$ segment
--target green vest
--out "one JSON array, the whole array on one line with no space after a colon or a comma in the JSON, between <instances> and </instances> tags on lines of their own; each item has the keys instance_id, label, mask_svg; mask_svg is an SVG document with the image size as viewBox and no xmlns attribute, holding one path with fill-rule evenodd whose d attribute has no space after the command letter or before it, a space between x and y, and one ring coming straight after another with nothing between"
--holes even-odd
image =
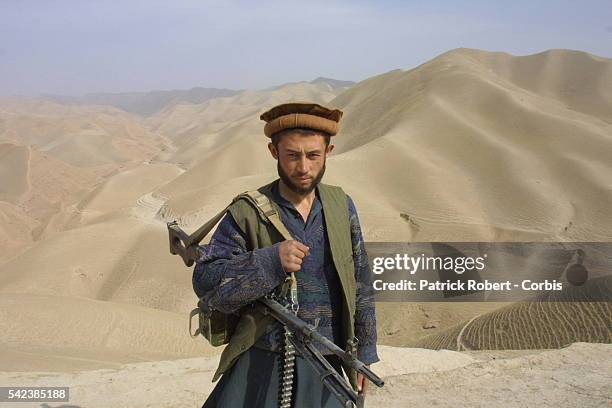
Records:
<instances>
[{"instance_id":1,"label":"green vest","mask_svg":"<svg viewBox=\"0 0 612 408\"><path fill-rule=\"evenodd\" d=\"M340 346L344 348L348 339L354 339L354 321L356 297L356 288L349 215L346 193L339 187L333 186L320 183L317 187L319 198L322 204L323 211L333 262L339 276L343 294L342 323L343 342ZM269 316L264 316L261 312L249 305L244 307L240 311L240 318L228 343L221 355L219 366L213 378L213 382L217 381L235 362L241 354L250 348L265 331L266 327L275 320ZM263 221L255 209L248 201L241 199L230 206L229 211L239 227L246 236L249 250L271 246L276 243L284 240L281 234L270 224ZM272 200L271 186L273 182L257 190L270 198L271 203L280 214L279 208ZM354 370L345 367L352 386L356 389L356 374Z\"/></svg>"}]
</instances>

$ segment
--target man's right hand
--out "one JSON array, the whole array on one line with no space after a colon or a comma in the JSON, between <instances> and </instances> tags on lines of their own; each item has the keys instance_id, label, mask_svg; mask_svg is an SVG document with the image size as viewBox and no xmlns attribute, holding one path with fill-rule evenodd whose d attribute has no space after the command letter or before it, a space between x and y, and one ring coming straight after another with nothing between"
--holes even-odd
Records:
<instances>
[{"instance_id":1,"label":"man's right hand","mask_svg":"<svg viewBox=\"0 0 612 408\"><path fill-rule=\"evenodd\" d=\"M279 246L279 254L282 266L286 273L293 273L299 271L304 257L309 254L309 248L300 242L295 240L285 240Z\"/></svg>"}]
</instances>

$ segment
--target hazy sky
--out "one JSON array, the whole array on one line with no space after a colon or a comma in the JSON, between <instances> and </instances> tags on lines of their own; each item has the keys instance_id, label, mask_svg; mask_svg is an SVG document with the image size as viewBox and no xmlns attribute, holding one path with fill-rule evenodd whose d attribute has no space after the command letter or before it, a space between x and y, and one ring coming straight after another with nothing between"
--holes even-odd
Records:
<instances>
[{"instance_id":1,"label":"hazy sky","mask_svg":"<svg viewBox=\"0 0 612 408\"><path fill-rule=\"evenodd\" d=\"M89 92L115 92L186 88L197 86L239 89L248 88L259 89L292 81L311 80L319 76L356 81L397 68L409 69L453 48L466 47L509 52L516 55L530 54L553 48L566 48L586 51L601 56L612 57L612 1L397 1L174 1L0 0L0 94L35 95L45 93L76 95Z\"/></svg>"}]
</instances>

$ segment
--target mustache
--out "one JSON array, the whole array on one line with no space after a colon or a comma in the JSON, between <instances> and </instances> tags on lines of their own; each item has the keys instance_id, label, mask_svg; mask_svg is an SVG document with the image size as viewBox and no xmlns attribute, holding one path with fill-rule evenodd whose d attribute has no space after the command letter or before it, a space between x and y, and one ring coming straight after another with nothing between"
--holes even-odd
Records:
<instances>
[{"instance_id":1,"label":"mustache","mask_svg":"<svg viewBox=\"0 0 612 408\"><path fill-rule=\"evenodd\" d=\"M308 175L308 173L300 174L302 175L290 176L285 172L281 166L279 161L277 161L277 170L280 177L286 186L293 191L300 194L307 194L314 190L321 180L322 179L326 169L326 163L324 162L322 167L319 172L319 173L314 176L307 177L312 180L312 181L308 187L303 188L295 183L293 182L292 178L301 178Z\"/></svg>"}]
</instances>

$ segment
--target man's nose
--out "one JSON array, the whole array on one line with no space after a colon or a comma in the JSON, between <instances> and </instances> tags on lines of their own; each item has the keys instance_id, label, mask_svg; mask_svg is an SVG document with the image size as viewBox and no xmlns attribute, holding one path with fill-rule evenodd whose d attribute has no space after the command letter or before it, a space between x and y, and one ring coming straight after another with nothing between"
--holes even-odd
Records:
<instances>
[{"instance_id":1,"label":"man's nose","mask_svg":"<svg viewBox=\"0 0 612 408\"><path fill-rule=\"evenodd\" d=\"M308 171L308 161L306 157L304 156L302 156L299 161L298 164L298 171L301 173L307 173Z\"/></svg>"}]
</instances>

